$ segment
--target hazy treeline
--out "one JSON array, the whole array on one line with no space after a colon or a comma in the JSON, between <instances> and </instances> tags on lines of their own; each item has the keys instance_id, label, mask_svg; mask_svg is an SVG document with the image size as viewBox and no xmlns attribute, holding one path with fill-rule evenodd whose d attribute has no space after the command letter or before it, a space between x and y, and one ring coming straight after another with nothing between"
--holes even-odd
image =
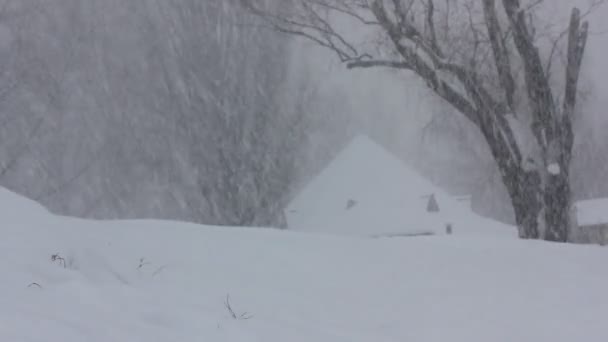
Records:
<instances>
[{"instance_id":1,"label":"hazy treeline","mask_svg":"<svg viewBox=\"0 0 608 342\"><path fill-rule=\"evenodd\" d=\"M2 47L2 98L0 102L0 148L1 184L42 202L58 213L104 218L153 217L182 219L215 224L278 224L279 213L288 193L305 125L303 111L286 92L290 89L286 82L289 61L286 41L254 25L227 1L172 0L164 1L135 0L131 1L24 0L6 2L0 20Z\"/></svg>"}]
</instances>

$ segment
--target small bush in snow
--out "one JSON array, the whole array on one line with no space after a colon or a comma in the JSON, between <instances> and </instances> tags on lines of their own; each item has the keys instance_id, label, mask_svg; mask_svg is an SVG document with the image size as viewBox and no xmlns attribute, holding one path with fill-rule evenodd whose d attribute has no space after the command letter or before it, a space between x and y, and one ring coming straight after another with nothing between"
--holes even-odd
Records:
<instances>
[{"instance_id":1,"label":"small bush in snow","mask_svg":"<svg viewBox=\"0 0 608 342\"><path fill-rule=\"evenodd\" d=\"M57 253L58 254L55 254L51 255L51 261L55 263L57 263L64 268L67 268L67 265L66 260Z\"/></svg>"},{"instance_id":2,"label":"small bush in snow","mask_svg":"<svg viewBox=\"0 0 608 342\"><path fill-rule=\"evenodd\" d=\"M69 257L65 258L63 257L58 253L56 254L51 255L51 261L58 264L62 267L66 269L76 269L76 263L74 258L73 257Z\"/></svg>"},{"instance_id":3,"label":"small bush in snow","mask_svg":"<svg viewBox=\"0 0 608 342\"><path fill-rule=\"evenodd\" d=\"M141 272L144 268L144 267L148 266L153 267L152 263L148 261L144 258L140 258L137 268L138 272ZM156 267L154 271L150 273L153 278L154 277L161 273L167 266L168 265L163 265L159 267Z\"/></svg>"}]
</instances>

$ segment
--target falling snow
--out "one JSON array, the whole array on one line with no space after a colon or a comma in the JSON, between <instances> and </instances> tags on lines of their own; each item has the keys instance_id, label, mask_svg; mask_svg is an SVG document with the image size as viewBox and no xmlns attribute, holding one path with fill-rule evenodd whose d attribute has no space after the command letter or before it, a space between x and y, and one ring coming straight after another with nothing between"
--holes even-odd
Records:
<instances>
[{"instance_id":1,"label":"falling snow","mask_svg":"<svg viewBox=\"0 0 608 342\"><path fill-rule=\"evenodd\" d=\"M4 281L0 285L0 341L335 341L574 341L608 341L601 317L606 317L605 248L542 244L516 240L517 223L536 221L542 227L573 204L571 231L589 238L567 242L603 244L608 238L608 116L603 114L608 106L608 34L590 34L586 45L573 121L573 152L563 150L570 137L562 116L568 25L573 6L578 6L592 33L608 32L608 5L590 8L587 0L517 1L526 32L535 29L532 42L546 70L552 100L535 107L540 89L528 89L531 79L514 38L516 22L497 1L495 10L516 86L511 103L505 104L507 85L498 75L483 5L494 2L434 1L435 15L428 15L428 1L384 1L389 22L379 26L375 14L357 1L215 0L54 0L0 0L0 253ZM568 174L572 193L561 210L548 210L547 180ZM289 17L294 20L271 21L270 26L308 21L292 34L276 34L258 14L267 12ZM344 60L396 66L401 68L345 68ZM249 2L263 6L255 14L240 6ZM537 210L524 221L520 212ZM407 15L395 11L407 2ZM546 109L550 119L535 117ZM425 210L432 197L434 210Z\"/></svg>"},{"instance_id":2,"label":"falling snow","mask_svg":"<svg viewBox=\"0 0 608 342\"><path fill-rule=\"evenodd\" d=\"M561 172L560 166L556 163L550 163L552 164L548 165L547 170L550 174L555 175L559 175Z\"/></svg>"}]
</instances>

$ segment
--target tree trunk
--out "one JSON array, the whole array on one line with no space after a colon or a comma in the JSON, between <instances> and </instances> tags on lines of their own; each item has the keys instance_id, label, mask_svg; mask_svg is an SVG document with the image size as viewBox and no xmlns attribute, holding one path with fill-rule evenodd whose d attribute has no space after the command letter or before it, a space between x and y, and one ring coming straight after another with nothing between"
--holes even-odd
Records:
<instances>
[{"instance_id":1,"label":"tree trunk","mask_svg":"<svg viewBox=\"0 0 608 342\"><path fill-rule=\"evenodd\" d=\"M521 169L515 173L506 173L503 179L509 193L514 211L520 239L542 239L557 242L567 242L570 225L570 214L571 194L568 173L549 174L543 183L539 171L526 171Z\"/></svg>"},{"instance_id":2,"label":"tree trunk","mask_svg":"<svg viewBox=\"0 0 608 342\"><path fill-rule=\"evenodd\" d=\"M566 171L555 175L552 174L547 177L546 184L544 191L545 217L546 225L545 240L557 242L567 242L570 225L570 215L571 193L568 174Z\"/></svg>"},{"instance_id":3,"label":"tree trunk","mask_svg":"<svg viewBox=\"0 0 608 342\"><path fill-rule=\"evenodd\" d=\"M541 223L538 219L541 217L543 206L541 194L541 187L540 176L538 172L520 169L515 173L503 173L503 181L506 186L509 193L514 211L520 239L540 239Z\"/></svg>"}]
</instances>

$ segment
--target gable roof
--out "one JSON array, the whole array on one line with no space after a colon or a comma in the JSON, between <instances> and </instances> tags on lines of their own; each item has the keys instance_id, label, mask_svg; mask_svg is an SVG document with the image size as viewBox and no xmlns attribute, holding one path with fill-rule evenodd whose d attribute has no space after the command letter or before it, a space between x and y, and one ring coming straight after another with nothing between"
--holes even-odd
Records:
<instances>
[{"instance_id":1,"label":"gable roof","mask_svg":"<svg viewBox=\"0 0 608 342\"><path fill-rule=\"evenodd\" d=\"M432 233L444 233L448 223L456 224L455 233L459 231L458 222L470 221L474 218L481 219L449 195L416 172L408 167L399 159L365 136L358 136L289 204L285 212L289 229L303 231L310 231L352 235L388 235ZM439 208L439 212L428 212L427 208L431 195L435 198Z\"/></svg>"}]
</instances>

